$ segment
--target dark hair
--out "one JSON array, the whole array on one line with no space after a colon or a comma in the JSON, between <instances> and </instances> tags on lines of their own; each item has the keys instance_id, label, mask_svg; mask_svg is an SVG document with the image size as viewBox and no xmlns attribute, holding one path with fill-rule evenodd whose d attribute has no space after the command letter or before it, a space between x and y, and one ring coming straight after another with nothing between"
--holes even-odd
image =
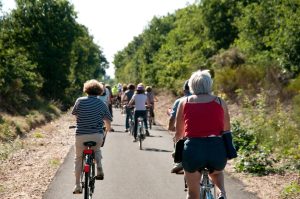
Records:
<instances>
[{"instance_id":1,"label":"dark hair","mask_svg":"<svg viewBox=\"0 0 300 199\"><path fill-rule=\"evenodd\" d=\"M128 87L129 90L135 90L135 85L131 84L129 84Z\"/></svg>"},{"instance_id":2,"label":"dark hair","mask_svg":"<svg viewBox=\"0 0 300 199\"><path fill-rule=\"evenodd\" d=\"M186 80L183 86L183 90L185 90L189 91L189 89L188 80Z\"/></svg>"},{"instance_id":3,"label":"dark hair","mask_svg":"<svg viewBox=\"0 0 300 199\"><path fill-rule=\"evenodd\" d=\"M144 94L145 92L145 90L136 90L136 94Z\"/></svg>"},{"instance_id":4,"label":"dark hair","mask_svg":"<svg viewBox=\"0 0 300 199\"><path fill-rule=\"evenodd\" d=\"M146 89L147 92L151 92L152 91L152 87L151 86L147 86Z\"/></svg>"}]
</instances>

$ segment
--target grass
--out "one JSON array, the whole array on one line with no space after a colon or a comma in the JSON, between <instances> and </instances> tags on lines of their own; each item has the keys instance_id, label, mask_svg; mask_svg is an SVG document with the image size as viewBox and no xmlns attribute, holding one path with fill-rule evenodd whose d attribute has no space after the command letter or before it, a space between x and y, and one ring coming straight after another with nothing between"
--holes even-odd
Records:
<instances>
[{"instance_id":1,"label":"grass","mask_svg":"<svg viewBox=\"0 0 300 199\"><path fill-rule=\"evenodd\" d=\"M36 138L44 138L44 135L40 132L34 132L33 137Z\"/></svg>"},{"instance_id":2,"label":"grass","mask_svg":"<svg viewBox=\"0 0 300 199\"><path fill-rule=\"evenodd\" d=\"M281 194L281 198L286 199L296 199L300 198L300 182L293 181L295 182L292 182L287 186L284 188Z\"/></svg>"},{"instance_id":3,"label":"grass","mask_svg":"<svg viewBox=\"0 0 300 199\"><path fill-rule=\"evenodd\" d=\"M51 167L57 168L58 166L59 168L60 163L60 159L56 158L54 158L50 160L50 163Z\"/></svg>"},{"instance_id":4,"label":"grass","mask_svg":"<svg viewBox=\"0 0 300 199\"><path fill-rule=\"evenodd\" d=\"M262 175L266 175L270 173L279 173L287 169L298 171L300 171L300 145L298 142L300 139L300 129L295 120L291 117L291 113L287 107L283 107L283 105L277 101L273 104L268 104L267 101L268 100L265 94L258 94L255 98L251 98L251 101L245 94L241 100L241 106L242 114L237 117L233 117L233 133L235 136L234 140L239 148L239 157L236 161L235 167L240 171Z\"/></svg>"},{"instance_id":5,"label":"grass","mask_svg":"<svg viewBox=\"0 0 300 199\"><path fill-rule=\"evenodd\" d=\"M19 139L16 139L16 140L9 142L4 143L0 143L0 161L6 160L9 156L9 155L15 151L19 150L20 149L24 148L23 142Z\"/></svg>"}]
</instances>

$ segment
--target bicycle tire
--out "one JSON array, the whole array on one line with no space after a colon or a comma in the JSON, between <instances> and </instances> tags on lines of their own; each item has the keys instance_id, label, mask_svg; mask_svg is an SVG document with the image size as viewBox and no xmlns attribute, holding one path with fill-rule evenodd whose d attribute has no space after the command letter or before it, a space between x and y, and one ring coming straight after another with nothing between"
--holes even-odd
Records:
<instances>
[{"instance_id":1,"label":"bicycle tire","mask_svg":"<svg viewBox=\"0 0 300 199\"><path fill-rule=\"evenodd\" d=\"M139 127L139 132L138 130L139 134L139 147L141 151L142 149L142 143L143 139L142 134L142 129L143 128Z\"/></svg>"},{"instance_id":2,"label":"bicycle tire","mask_svg":"<svg viewBox=\"0 0 300 199\"><path fill-rule=\"evenodd\" d=\"M129 128L130 133L133 137L134 133L134 121L131 119L129 122L130 125Z\"/></svg>"},{"instance_id":3,"label":"bicycle tire","mask_svg":"<svg viewBox=\"0 0 300 199\"><path fill-rule=\"evenodd\" d=\"M152 129L152 117L150 115L149 120L149 128Z\"/></svg>"},{"instance_id":4,"label":"bicycle tire","mask_svg":"<svg viewBox=\"0 0 300 199\"><path fill-rule=\"evenodd\" d=\"M89 180L90 176L90 172L86 172L85 174L84 189L84 199L89 199L89 193L90 189L89 182L90 178Z\"/></svg>"},{"instance_id":5,"label":"bicycle tire","mask_svg":"<svg viewBox=\"0 0 300 199\"><path fill-rule=\"evenodd\" d=\"M214 198L211 192L209 191L204 192L206 193L206 195L205 199L214 199Z\"/></svg>"},{"instance_id":6,"label":"bicycle tire","mask_svg":"<svg viewBox=\"0 0 300 199\"><path fill-rule=\"evenodd\" d=\"M91 166L91 170L90 174L91 172L90 181L90 196L92 196L93 192L94 194L95 184L95 163L93 162Z\"/></svg>"}]
</instances>

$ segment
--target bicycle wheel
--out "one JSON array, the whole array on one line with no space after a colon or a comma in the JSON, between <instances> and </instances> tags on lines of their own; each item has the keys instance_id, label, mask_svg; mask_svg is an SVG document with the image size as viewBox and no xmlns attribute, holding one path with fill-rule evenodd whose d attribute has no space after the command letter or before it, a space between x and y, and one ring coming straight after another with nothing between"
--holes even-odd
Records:
<instances>
[{"instance_id":1,"label":"bicycle wheel","mask_svg":"<svg viewBox=\"0 0 300 199\"><path fill-rule=\"evenodd\" d=\"M131 119L129 122L129 131L132 136L134 135L134 121Z\"/></svg>"},{"instance_id":2,"label":"bicycle wheel","mask_svg":"<svg viewBox=\"0 0 300 199\"><path fill-rule=\"evenodd\" d=\"M84 187L84 199L89 199L90 193L89 195L90 189L90 172L85 172Z\"/></svg>"},{"instance_id":3,"label":"bicycle wheel","mask_svg":"<svg viewBox=\"0 0 300 199\"><path fill-rule=\"evenodd\" d=\"M204 192L206 193L206 195L205 199L214 199L214 198L211 192L209 191Z\"/></svg>"},{"instance_id":4,"label":"bicycle wheel","mask_svg":"<svg viewBox=\"0 0 300 199\"><path fill-rule=\"evenodd\" d=\"M93 162L91 166L91 170L90 175L91 173L90 180L90 196L92 196L93 192L94 194L95 182L95 163Z\"/></svg>"},{"instance_id":5,"label":"bicycle wheel","mask_svg":"<svg viewBox=\"0 0 300 199\"><path fill-rule=\"evenodd\" d=\"M149 122L149 128L152 129L152 117L150 115L148 120Z\"/></svg>"},{"instance_id":6,"label":"bicycle wheel","mask_svg":"<svg viewBox=\"0 0 300 199\"><path fill-rule=\"evenodd\" d=\"M140 150L142 150L142 146L143 136L142 128L140 127L139 126L138 132L139 136L138 134L139 138L139 146Z\"/></svg>"}]
</instances>

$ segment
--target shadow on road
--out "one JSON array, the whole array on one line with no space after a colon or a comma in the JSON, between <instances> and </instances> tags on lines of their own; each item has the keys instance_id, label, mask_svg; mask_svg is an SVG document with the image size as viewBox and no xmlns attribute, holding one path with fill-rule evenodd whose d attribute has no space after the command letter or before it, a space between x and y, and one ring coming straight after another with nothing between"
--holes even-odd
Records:
<instances>
[{"instance_id":1,"label":"shadow on road","mask_svg":"<svg viewBox=\"0 0 300 199\"><path fill-rule=\"evenodd\" d=\"M158 135L160 136L150 135L146 137L154 137L152 138L156 137L160 138L164 136Z\"/></svg>"},{"instance_id":2,"label":"shadow on road","mask_svg":"<svg viewBox=\"0 0 300 199\"><path fill-rule=\"evenodd\" d=\"M146 151L157 152L173 152L171 151L162 149L150 148L145 148L142 150Z\"/></svg>"}]
</instances>

